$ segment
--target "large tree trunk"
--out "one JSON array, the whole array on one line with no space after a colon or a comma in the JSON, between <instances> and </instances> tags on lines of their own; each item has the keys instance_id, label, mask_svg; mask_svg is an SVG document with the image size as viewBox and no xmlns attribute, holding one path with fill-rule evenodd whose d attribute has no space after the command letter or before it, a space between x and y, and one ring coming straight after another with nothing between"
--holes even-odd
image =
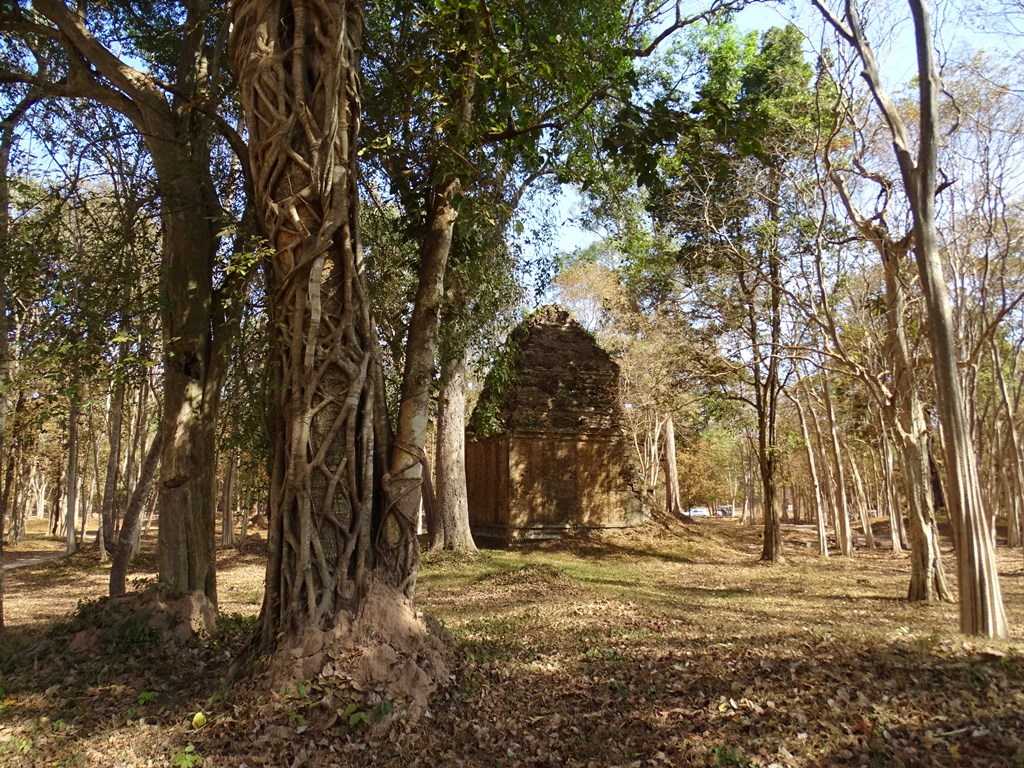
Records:
<instances>
[{"instance_id":1,"label":"large tree trunk","mask_svg":"<svg viewBox=\"0 0 1024 768\"><path fill-rule=\"evenodd\" d=\"M465 351L442 363L441 388L438 400L436 465L436 513L440 519L443 538L443 550L475 551L476 547L470 530L466 478L465 448L466 364Z\"/></svg>"},{"instance_id":2,"label":"large tree trunk","mask_svg":"<svg viewBox=\"0 0 1024 768\"><path fill-rule=\"evenodd\" d=\"M153 152L162 198L164 228L163 307L164 347L164 406L160 429L164 435L159 490L159 582L179 592L200 591L216 603L215 547L215 426L220 394L221 362L217 360L209 328L212 308L212 274L217 238L210 228L214 225L200 196L202 175L188 170L196 160L165 148L159 155Z\"/></svg>"},{"instance_id":3,"label":"large tree trunk","mask_svg":"<svg viewBox=\"0 0 1024 768\"><path fill-rule=\"evenodd\" d=\"M250 134L250 150L258 212L275 251L268 270L268 292L274 338L272 366L279 396L270 420L274 440L270 500L269 556L265 596L259 620L259 647L264 654L299 642L306 631L330 629L339 613L354 612L370 586L370 574L378 559L373 537L381 533L381 484L385 446L377 441L376 345L358 238L358 195L356 179L356 138L360 108L358 76L364 4L357 0L325 4L264 0L242 0L233 4L232 54ZM413 575L414 558L406 556L387 562L392 587L404 586ZM390 551L416 551L415 529L404 526L383 542Z\"/></svg>"},{"instance_id":4,"label":"large tree trunk","mask_svg":"<svg viewBox=\"0 0 1024 768\"><path fill-rule=\"evenodd\" d=\"M360 105L359 72L364 9L362 0L322 3L311 0L239 0L232 4L232 55L248 126L257 208L274 251L268 270L268 305L273 329L271 367L278 397L270 421L274 441L271 473L269 551L264 601L249 654L273 654L271 677L286 684L330 672L348 677L359 691L382 688L384 698L407 700L413 716L426 707L428 693L450 673L404 595L413 591L418 552L414 522L394 503L383 509L384 460L389 452L381 374L360 249L356 153ZM367 668L387 668L371 682Z\"/></svg>"},{"instance_id":5,"label":"large tree trunk","mask_svg":"<svg viewBox=\"0 0 1024 768\"><path fill-rule=\"evenodd\" d=\"M957 368L958 356L947 286L944 278L936 233L935 192L937 188L937 150L939 138L938 93L939 85L935 62L929 8L923 0L910 0L915 29L918 61L920 104L919 151L915 162L908 153L898 152L915 226L914 248L927 310L940 417L944 441L947 485L946 504L956 531L960 601L960 628L963 633L1005 638L1010 633L999 582L990 520L983 505L976 460Z\"/></svg>"},{"instance_id":6,"label":"large tree trunk","mask_svg":"<svg viewBox=\"0 0 1024 768\"><path fill-rule=\"evenodd\" d=\"M209 0L187 2L175 81L170 89L143 72L135 71L91 36L79 15L60 0L36 0L32 7L55 26L75 73L66 88L73 95L96 99L123 113L140 132L150 153L157 179L164 244L161 278L164 348L164 409L161 422L164 443L159 490L160 524L158 580L176 591L202 591L216 599L214 557L214 437L226 345L234 326L235 316L213 291L213 277L220 240L218 232L223 211L211 178L211 124L197 105L205 103L209 78L213 68L206 55L212 47L206 37L210 12ZM72 510L67 511L68 522L73 528ZM236 312L239 301L229 302Z\"/></svg>"}]
</instances>

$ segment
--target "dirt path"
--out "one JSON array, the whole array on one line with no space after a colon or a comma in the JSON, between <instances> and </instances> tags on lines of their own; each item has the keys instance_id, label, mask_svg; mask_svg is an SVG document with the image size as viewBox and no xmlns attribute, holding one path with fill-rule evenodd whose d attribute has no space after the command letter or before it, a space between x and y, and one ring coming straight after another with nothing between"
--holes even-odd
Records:
<instances>
[{"instance_id":1,"label":"dirt path","mask_svg":"<svg viewBox=\"0 0 1024 768\"><path fill-rule=\"evenodd\" d=\"M30 554L22 553L4 553L3 571L6 571L36 565L45 562L61 558L67 555L63 552L51 552L47 553L34 553Z\"/></svg>"}]
</instances>

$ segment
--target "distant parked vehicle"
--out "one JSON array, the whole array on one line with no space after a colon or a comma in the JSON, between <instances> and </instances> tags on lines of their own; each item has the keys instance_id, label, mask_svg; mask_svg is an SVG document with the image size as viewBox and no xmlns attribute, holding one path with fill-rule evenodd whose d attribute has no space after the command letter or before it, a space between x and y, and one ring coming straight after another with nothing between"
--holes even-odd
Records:
<instances>
[{"instance_id":1,"label":"distant parked vehicle","mask_svg":"<svg viewBox=\"0 0 1024 768\"><path fill-rule=\"evenodd\" d=\"M733 509L731 505L722 505L717 508L716 512L716 516L725 517L731 517L733 514Z\"/></svg>"},{"instance_id":2,"label":"distant parked vehicle","mask_svg":"<svg viewBox=\"0 0 1024 768\"><path fill-rule=\"evenodd\" d=\"M710 510L706 507L693 507L688 510L686 514L691 518L700 517L710 517L711 515Z\"/></svg>"}]
</instances>

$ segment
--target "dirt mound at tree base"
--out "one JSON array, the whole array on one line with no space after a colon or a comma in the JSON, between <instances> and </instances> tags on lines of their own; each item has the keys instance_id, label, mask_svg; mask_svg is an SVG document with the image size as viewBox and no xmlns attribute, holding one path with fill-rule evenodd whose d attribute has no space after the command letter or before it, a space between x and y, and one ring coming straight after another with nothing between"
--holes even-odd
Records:
<instances>
[{"instance_id":1,"label":"dirt mound at tree base","mask_svg":"<svg viewBox=\"0 0 1024 768\"><path fill-rule=\"evenodd\" d=\"M201 593L177 594L157 587L121 596L103 598L81 604L68 624L60 625L49 643L64 637L66 647L73 653L88 655L110 654L127 657L162 645L184 646L203 636L213 637L218 633L216 607Z\"/></svg>"},{"instance_id":2,"label":"dirt mound at tree base","mask_svg":"<svg viewBox=\"0 0 1024 768\"><path fill-rule=\"evenodd\" d=\"M293 700L290 705L306 712L303 716L324 728L340 720L349 725L365 722L384 732L393 718L400 717L412 724L427 712L431 695L452 681L453 654L443 631L436 625L428 629L427 622L395 588L375 578L356 615L340 614L334 626L327 630L308 628L292 646L281 650L271 662L268 672L272 690L286 690Z\"/></svg>"}]
</instances>

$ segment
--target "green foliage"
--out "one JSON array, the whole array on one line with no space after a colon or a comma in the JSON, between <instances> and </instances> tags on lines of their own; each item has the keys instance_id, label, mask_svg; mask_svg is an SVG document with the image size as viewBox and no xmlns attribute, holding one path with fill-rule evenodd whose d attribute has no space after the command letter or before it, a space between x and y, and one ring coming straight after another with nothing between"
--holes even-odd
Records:
<instances>
[{"instance_id":1,"label":"green foliage","mask_svg":"<svg viewBox=\"0 0 1024 768\"><path fill-rule=\"evenodd\" d=\"M713 753L715 761L714 765L720 768L753 768L756 764L744 757L742 751L736 748L722 747L716 747Z\"/></svg>"},{"instance_id":2,"label":"green foliage","mask_svg":"<svg viewBox=\"0 0 1024 768\"><path fill-rule=\"evenodd\" d=\"M4 750L16 755L25 756L29 754L32 749L31 742L27 739L23 737L10 737L1 745Z\"/></svg>"},{"instance_id":3,"label":"green foliage","mask_svg":"<svg viewBox=\"0 0 1024 768\"><path fill-rule=\"evenodd\" d=\"M355 727L361 724L369 724L370 720L369 713L358 704L351 702L340 713L346 720L350 727Z\"/></svg>"},{"instance_id":4,"label":"green foliage","mask_svg":"<svg viewBox=\"0 0 1024 768\"><path fill-rule=\"evenodd\" d=\"M199 768L203 763L203 758L196 750L193 744L190 743L176 753L171 757L170 764L173 768Z\"/></svg>"},{"instance_id":5,"label":"green foliage","mask_svg":"<svg viewBox=\"0 0 1024 768\"><path fill-rule=\"evenodd\" d=\"M257 617L236 612L230 613L220 613L217 617L217 624L220 636L226 644L245 639L251 636L256 624Z\"/></svg>"},{"instance_id":6,"label":"green foliage","mask_svg":"<svg viewBox=\"0 0 1024 768\"><path fill-rule=\"evenodd\" d=\"M501 431L504 427L504 412L508 405L508 399L517 381L515 366L521 340L514 331L502 347L497 351L484 382L483 391L468 425L468 432L477 439L485 438Z\"/></svg>"},{"instance_id":7,"label":"green foliage","mask_svg":"<svg viewBox=\"0 0 1024 768\"><path fill-rule=\"evenodd\" d=\"M394 704L388 700L382 700L370 709L366 709L362 706L354 702L350 702L345 708L339 711L339 715L345 719L349 726L354 728L363 724L369 725L373 723L378 723L394 712Z\"/></svg>"},{"instance_id":8,"label":"green foliage","mask_svg":"<svg viewBox=\"0 0 1024 768\"><path fill-rule=\"evenodd\" d=\"M156 694L150 691L141 691L137 696L136 700L139 705L147 705L156 701Z\"/></svg>"},{"instance_id":9,"label":"green foliage","mask_svg":"<svg viewBox=\"0 0 1024 768\"><path fill-rule=\"evenodd\" d=\"M150 615L147 611L136 611L124 616L102 632L103 640L103 647L106 653L116 658L128 658L149 650L156 644L160 637L160 632L149 625Z\"/></svg>"}]
</instances>

